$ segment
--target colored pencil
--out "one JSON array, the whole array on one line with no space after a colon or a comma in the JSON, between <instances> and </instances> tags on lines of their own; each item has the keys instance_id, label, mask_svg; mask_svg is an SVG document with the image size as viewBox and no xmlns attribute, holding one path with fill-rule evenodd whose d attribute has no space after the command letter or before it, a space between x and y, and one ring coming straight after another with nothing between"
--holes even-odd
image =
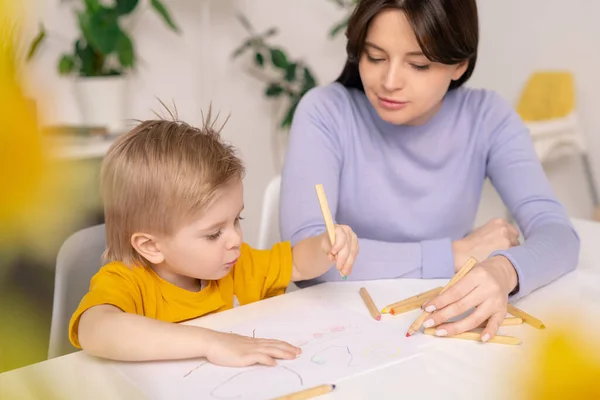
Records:
<instances>
[{"instance_id":1,"label":"colored pencil","mask_svg":"<svg viewBox=\"0 0 600 400\"><path fill-rule=\"evenodd\" d=\"M359 291L360 295L367 307L371 315L374 319L379 321L381 319L381 315L379 311L375 305L371 297L367 291L364 287L361 287Z\"/></svg>"},{"instance_id":2,"label":"colored pencil","mask_svg":"<svg viewBox=\"0 0 600 400\"><path fill-rule=\"evenodd\" d=\"M309 399L332 392L336 386L332 384L325 384L307 389L297 392L279 397L273 400L304 400Z\"/></svg>"},{"instance_id":3,"label":"colored pencil","mask_svg":"<svg viewBox=\"0 0 600 400\"><path fill-rule=\"evenodd\" d=\"M331 246L334 246L336 238L335 227L331 213L328 204L327 198L322 184L317 184L315 187L322 214L324 219L328 236L330 240ZM347 278L340 271L340 275L345 279Z\"/></svg>"},{"instance_id":4,"label":"colored pencil","mask_svg":"<svg viewBox=\"0 0 600 400\"><path fill-rule=\"evenodd\" d=\"M461 279L477 264L477 260L473 257L470 257L469 259L463 266L444 287L440 293L441 294L453 286ZM422 325L424 321L428 318L431 313L423 311L419 317L411 324L406 335L408 337L414 334Z\"/></svg>"},{"instance_id":5,"label":"colored pencil","mask_svg":"<svg viewBox=\"0 0 600 400\"><path fill-rule=\"evenodd\" d=\"M424 302L434 297L439 293L440 293L443 288L442 287L438 287L428 291L418 294L400 301L393 303L383 308L381 312L384 313L390 313L391 310L408 304L412 304L414 302L420 302L418 301Z\"/></svg>"},{"instance_id":6,"label":"colored pencil","mask_svg":"<svg viewBox=\"0 0 600 400\"><path fill-rule=\"evenodd\" d=\"M526 323L538 329L545 329L545 326L540 320L521 310L509 303L508 306L508 313L516 317L520 318Z\"/></svg>"},{"instance_id":7,"label":"colored pencil","mask_svg":"<svg viewBox=\"0 0 600 400\"><path fill-rule=\"evenodd\" d=\"M424 329L424 334L444 338L451 338L478 341L482 342L481 338L481 334L477 332L465 332L460 334L448 336L438 336L435 334L436 330L435 328L428 328ZM486 343L493 343L511 345L517 345L521 344L521 340L515 337L509 336L496 335L488 340Z\"/></svg>"}]
</instances>

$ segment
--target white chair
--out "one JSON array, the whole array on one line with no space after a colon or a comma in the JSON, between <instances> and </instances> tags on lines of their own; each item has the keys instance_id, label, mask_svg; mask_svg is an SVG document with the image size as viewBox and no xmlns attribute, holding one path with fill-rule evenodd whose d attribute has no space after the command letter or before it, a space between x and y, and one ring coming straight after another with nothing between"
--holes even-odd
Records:
<instances>
[{"instance_id":1,"label":"white chair","mask_svg":"<svg viewBox=\"0 0 600 400\"><path fill-rule=\"evenodd\" d=\"M281 240L279 229L279 206L281 179L280 174L270 181L265 190L261 214L261 220L259 229L258 242L257 248L262 249L268 249Z\"/></svg>"},{"instance_id":2,"label":"white chair","mask_svg":"<svg viewBox=\"0 0 600 400\"><path fill-rule=\"evenodd\" d=\"M600 201L589 161L587 143L577 115L575 101L576 96L574 78L569 71L537 71L531 75L522 93L517 109L529 130L538 158L543 165L569 155L580 155L582 162L586 181L589 188L592 204L596 207L595 218L600 218Z\"/></svg>"},{"instance_id":3,"label":"white chair","mask_svg":"<svg viewBox=\"0 0 600 400\"><path fill-rule=\"evenodd\" d=\"M80 230L72 235L64 242L59 251L56 264L54 296L48 356L49 359L78 351L70 343L68 336L68 328L71 316L78 306L82 298L88 291L91 278L102 267L102 255L106 249L105 226L102 224Z\"/></svg>"},{"instance_id":4,"label":"white chair","mask_svg":"<svg viewBox=\"0 0 600 400\"><path fill-rule=\"evenodd\" d=\"M279 207L281 180L281 176L279 175L271 180L267 186L263 198L262 213L260 226L259 228L258 249L268 249L281 240L279 225ZM299 289L292 281L285 292L291 292Z\"/></svg>"}]
</instances>

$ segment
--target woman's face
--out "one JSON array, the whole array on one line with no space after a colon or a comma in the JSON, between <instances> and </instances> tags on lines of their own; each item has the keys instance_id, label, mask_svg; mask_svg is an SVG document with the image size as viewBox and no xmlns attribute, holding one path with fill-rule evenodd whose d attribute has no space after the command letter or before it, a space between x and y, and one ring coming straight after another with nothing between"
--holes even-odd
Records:
<instances>
[{"instance_id":1,"label":"woman's face","mask_svg":"<svg viewBox=\"0 0 600 400\"><path fill-rule=\"evenodd\" d=\"M458 80L467 69L467 62L454 65L448 65L432 62L424 56L419 46L415 35L404 13L399 10L384 10L371 21L367 34L363 52L359 61L359 71L366 95L383 121L395 124L419 125L425 123L440 109L442 100L452 80Z\"/></svg>"}]
</instances>

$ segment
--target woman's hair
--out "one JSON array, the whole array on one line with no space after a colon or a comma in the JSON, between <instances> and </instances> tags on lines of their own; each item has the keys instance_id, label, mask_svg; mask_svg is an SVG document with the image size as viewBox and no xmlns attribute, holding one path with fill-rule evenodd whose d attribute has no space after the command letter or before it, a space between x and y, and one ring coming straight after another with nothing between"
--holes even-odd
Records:
<instances>
[{"instance_id":1,"label":"woman's hair","mask_svg":"<svg viewBox=\"0 0 600 400\"><path fill-rule=\"evenodd\" d=\"M347 60L342 72L336 81L347 87L355 88L364 91L359 72L358 63L363 52L369 26L374 17L382 11L392 9L400 10L404 13L416 36L419 45L425 56L431 61L451 65L468 61L468 67L460 79L451 82L449 90L457 88L464 84L471 76L476 64L479 33L476 0L361 0L350 18L346 32L347 42Z\"/></svg>"}]
</instances>

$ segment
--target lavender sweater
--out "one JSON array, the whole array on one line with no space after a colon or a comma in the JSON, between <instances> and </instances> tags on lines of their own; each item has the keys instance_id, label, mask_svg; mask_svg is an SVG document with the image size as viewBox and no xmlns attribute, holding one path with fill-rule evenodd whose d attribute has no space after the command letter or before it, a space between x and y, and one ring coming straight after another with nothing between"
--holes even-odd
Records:
<instances>
[{"instance_id":1,"label":"lavender sweater","mask_svg":"<svg viewBox=\"0 0 600 400\"><path fill-rule=\"evenodd\" d=\"M562 205L557 201L539 163L526 127L510 106L494 92L462 88L448 93L439 112L426 124L419 126L394 125L381 120L363 92L335 83L312 90L303 97L294 117L282 178L280 220L282 239L296 243L301 239L322 233L325 228L314 187L318 183L323 183L335 223L350 225L359 237L360 251L349 280L400 278L449 278L454 274L451 242L462 238L472 230L485 178L489 178L514 217L526 241L520 246L497 252L510 260L518 273L519 289L512 299L519 298L573 270L578 263L579 240ZM303 285L342 279L335 269Z\"/></svg>"}]
</instances>

